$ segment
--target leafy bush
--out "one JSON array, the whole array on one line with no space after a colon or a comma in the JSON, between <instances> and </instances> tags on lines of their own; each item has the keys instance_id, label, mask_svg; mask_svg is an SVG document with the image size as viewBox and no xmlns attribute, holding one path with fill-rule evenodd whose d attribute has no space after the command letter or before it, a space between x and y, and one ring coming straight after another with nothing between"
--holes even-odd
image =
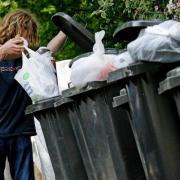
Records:
<instances>
[{"instance_id":1,"label":"leafy bush","mask_svg":"<svg viewBox=\"0 0 180 180\"><path fill-rule=\"evenodd\" d=\"M59 1L55 0L17 0L19 1L11 0L4 0L0 2L0 17L4 16L9 10L18 8L22 8L30 10L34 14L35 14L39 22L40 45L46 45L51 38L58 33L59 29L52 23L51 18L56 12L64 12L75 18L79 22L85 26L90 32L94 33L103 29L107 32L103 41L106 47L115 47L122 48L125 46L123 42L114 43L113 38L113 34L118 25L130 20L141 19L160 19L179 18L180 6L180 2L173 0L168 1L164 0L124 0L63 0ZM83 50L75 44L72 40L68 39L61 51L55 55L56 60L67 59L72 58L78 55L83 53Z\"/></svg>"}]
</instances>

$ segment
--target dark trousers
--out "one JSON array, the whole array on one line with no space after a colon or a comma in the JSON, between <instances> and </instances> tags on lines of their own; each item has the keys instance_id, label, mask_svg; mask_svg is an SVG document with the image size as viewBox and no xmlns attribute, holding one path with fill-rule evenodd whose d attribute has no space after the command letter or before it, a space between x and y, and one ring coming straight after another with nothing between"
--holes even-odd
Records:
<instances>
[{"instance_id":1,"label":"dark trousers","mask_svg":"<svg viewBox=\"0 0 180 180\"><path fill-rule=\"evenodd\" d=\"M6 138L0 138L0 180L4 180L4 173L6 157L8 158L10 169L11 176L13 180L34 180L33 162L32 153L32 146L31 141L29 136L14 136L16 137Z\"/></svg>"}]
</instances>

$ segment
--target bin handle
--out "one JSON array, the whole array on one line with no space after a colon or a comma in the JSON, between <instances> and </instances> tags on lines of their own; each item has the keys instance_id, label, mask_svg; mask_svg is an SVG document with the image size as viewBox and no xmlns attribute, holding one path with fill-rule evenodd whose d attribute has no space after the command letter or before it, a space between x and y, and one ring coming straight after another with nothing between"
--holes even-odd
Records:
<instances>
[{"instance_id":1,"label":"bin handle","mask_svg":"<svg viewBox=\"0 0 180 180\"><path fill-rule=\"evenodd\" d=\"M118 96L113 97L113 101L112 104L113 108L117 107L124 104L128 103L128 99L127 92L125 88L124 88L120 90L120 95Z\"/></svg>"}]
</instances>

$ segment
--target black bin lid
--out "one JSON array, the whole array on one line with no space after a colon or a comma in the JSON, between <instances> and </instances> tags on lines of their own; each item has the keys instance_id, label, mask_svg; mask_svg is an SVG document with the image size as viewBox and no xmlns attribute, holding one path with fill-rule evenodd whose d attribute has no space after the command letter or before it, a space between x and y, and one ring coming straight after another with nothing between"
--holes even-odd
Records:
<instances>
[{"instance_id":1,"label":"black bin lid","mask_svg":"<svg viewBox=\"0 0 180 180\"><path fill-rule=\"evenodd\" d=\"M119 26L118 26L113 34L113 36L114 40L118 42L119 41L123 40L127 41L131 41L137 38L139 34L140 30L146 28L147 26L151 26L159 24L163 21L159 20L135 20L133 21L129 21Z\"/></svg>"},{"instance_id":2,"label":"black bin lid","mask_svg":"<svg viewBox=\"0 0 180 180\"><path fill-rule=\"evenodd\" d=\"M70 38L76 43L83 49L88 52L93 50L92 49L92 48L95 42L94 37L94 35L90 32L87 29L77 22L70 16L69 15L62 12L58 12L52 16L52 20L54 24L58 27Z\"/></svg>"}]
</instances>

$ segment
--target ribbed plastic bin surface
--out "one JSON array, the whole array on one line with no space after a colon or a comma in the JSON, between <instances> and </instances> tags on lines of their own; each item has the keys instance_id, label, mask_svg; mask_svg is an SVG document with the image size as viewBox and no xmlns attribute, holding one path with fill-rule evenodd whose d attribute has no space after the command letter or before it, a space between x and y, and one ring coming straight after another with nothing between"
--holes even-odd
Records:
<instances>
[{"instance_id":1,"label":"ribbed plastic bin surface","mask_svg":"<svg viewBox=\"0 0 180 180\"><path fill-rule=\"evenodd\" d=\"M74 101L74 106L68 109L71 121L76 138L86 170L89 180L145 180L144 172L142 166L135 142L130 124L131 118L129 112L122 107L126 105L127 101L121 101L122 105L114 109L112 105L113 103L113 98L120 95L119 86L114 85L110 86L105 82L93 82L88 84L86 88L79 90L72 88L63 92L63 96L67 97L71 97ZM123 84L121 88L124 88Z\"/></svg>"},{"instance_id":2,"label":"ribbed plastic bin surface","mask_svg":"<svg viewBox=\"0 0 180 180\"><path fill-rule=\"evenodd\" d=\"M146 180L169 180L171 179L176 180L180 179L180 153L179 155L180 147L180 133L179 128L177 123L179 118L176 111L174 108L172 100L164 96L159 96L158 91L159 82L163 79L166 73L173 67L177 66L177 64L144 63L136 63L126 68L115 71L110 74L108 81L110 83L119 81L119 85L122 80L126 80L126 86L130 109L131 119L131 124L138 149L146 176Z\"/></svg>"},{"instance_id":3,"label":"ribbed plastic bin surface","mask_svg":"<svg viewBox=\"0 0 180 180\"><path fill-rule=\"evenodd\" d=\"M160 81L159 88L159 94L166 93L170 98L173 97L175 101L177 110L179 115L179 119L180 117L180 67L178 67L168 72L167 75L166 79L161 82Z\"/></svg>"},{"instance_id":4,"label":"ribbed plastic bin surface","mask_svg":"<svg viewBox=\"0 0 180 180\"><path fill-rule=\"evenodd\" d=\"M30 106L26 108L26 113L28 114L32 113L40 122L45 139L49 154L52 162L53 168L55 172L55 176L57 180L83 180L88 179L85 170L82 160L75 138L70 122L68 114L68 109L72 102L72 100L68 98L64 98L60 96L55 98L46 99ZM58 111L61 114L59 115L56 114L56 109L53 104L57 102L61 102L60 103Z\"/></svg>"}]
</instances>

